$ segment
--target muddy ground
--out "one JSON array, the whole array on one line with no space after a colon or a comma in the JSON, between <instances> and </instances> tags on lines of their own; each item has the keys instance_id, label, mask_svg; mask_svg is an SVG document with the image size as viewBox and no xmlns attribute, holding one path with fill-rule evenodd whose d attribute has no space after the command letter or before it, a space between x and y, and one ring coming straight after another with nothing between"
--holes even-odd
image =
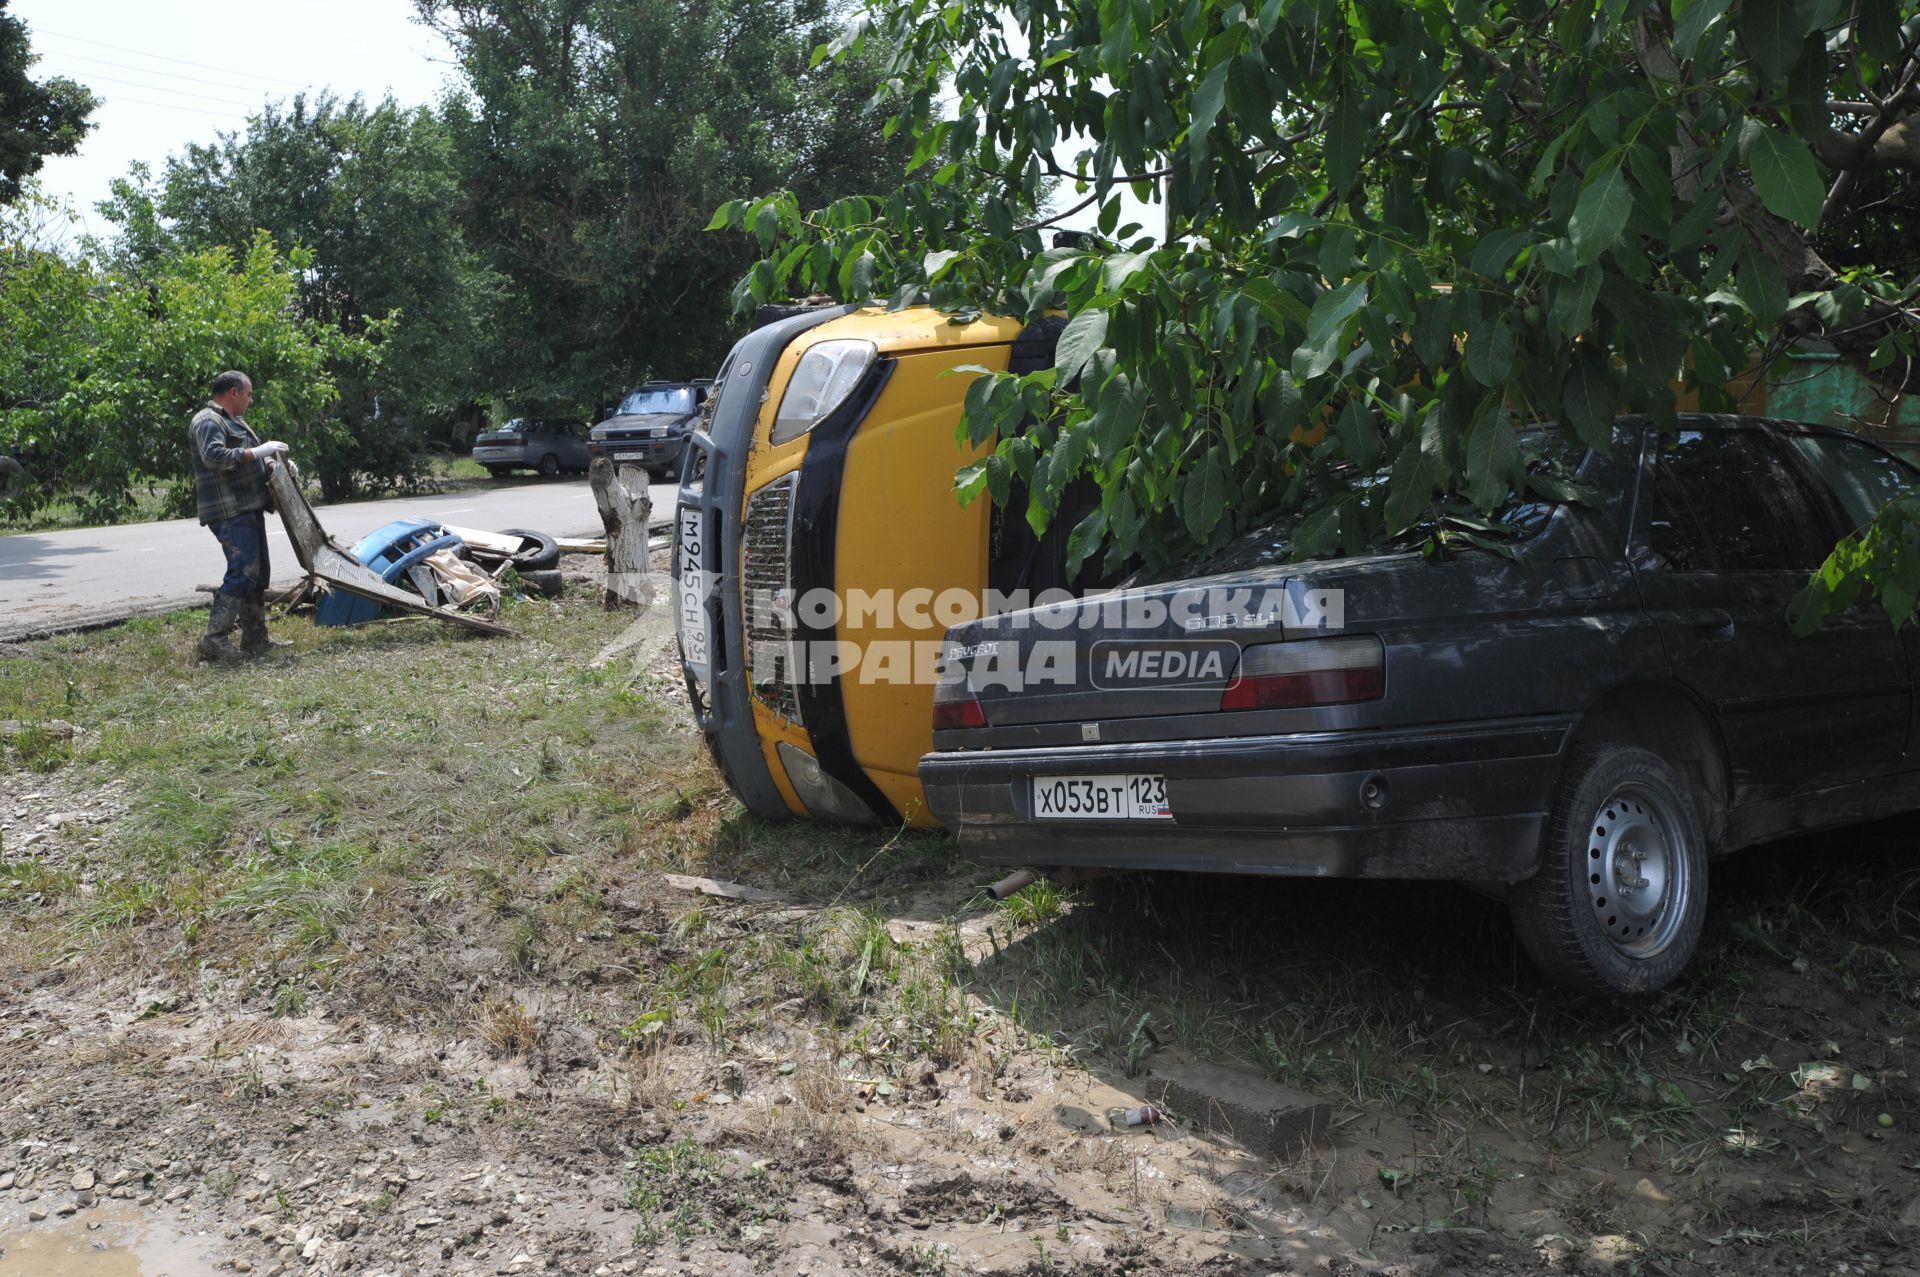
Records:
<instances>
[{"instance_id":1,"label":"muddy ground","mask_svg":"<svg viewBox=\"0 0 1920 1277\"><path fill-rule=\"evenodd\" d=\"M352 737L364 710L298 700L327 671L364 678L418 653L484 663L492 681L619 636L585 580L563 606L528 605L518 642L340 638L289 623L301 646L262 680L189 666L192 618L125 635L57 640L0 658L3 718L59 717L79 729L65 756L0 766L0 1074L0 1277L136 1274L939 1274L1920 1273L1920 1094L1912 1077L1920 1031L1920 856L1897 825L1761 851L1717 871L1707 951L1678 989L1632 1005L1566 1000L1526 969L1498 904L1443 886L1123 879L991 905L942 840L915 835L824 835L746 822L699 753L657 615L587 690L600 738L645 700L648 767L626 834L555 822L491 866L486 827L445 817L478 772L434 765L447 799L393 819L411 832L354 869L229 880L188 907L176 867L151 867L165 763L139 753L136 690L90 689L96 662L146 661L189 698L217 685L270 719L298 774L306 732ZM1116 1130L1107 1111L1144 1102L1158 1062L1195 1054L1326 1100L1332 1128L1312 1149L1274 1161L1199 1129L1191 1112ZM241 812L205 845L277 848L296 826L299 796ZM532 768L518 802L533 811L541 785L608 784L570 761ZM549 749L536 695L486 734ZM702 896L668 873L752 882L770 899ZM326 904L276 914L245 894L260 882ZM142 863L167 887L158 901L125 883ZM542 820L578 819L567 790Z\"/></svg>"}]
</instances>

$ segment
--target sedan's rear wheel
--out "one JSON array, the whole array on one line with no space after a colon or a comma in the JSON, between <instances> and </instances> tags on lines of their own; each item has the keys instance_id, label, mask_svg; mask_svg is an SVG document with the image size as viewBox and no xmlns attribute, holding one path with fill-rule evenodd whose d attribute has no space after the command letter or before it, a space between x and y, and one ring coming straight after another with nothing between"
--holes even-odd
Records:
<instances>
[{"instance_id":1,"label":"sedan's rear wheel","mask_svg":"<svg viewBox=\"0 0 1920 1277\"><path fill-rule=\"evenodd\" d=\"M542 457L538 465L538 472L541 476L550 478L558 476L561 472L561 467L558 457L554 454L549 453Z\"/></svg>"},{"instance_id":2,"label":"sedan's rear wheel","mask_svg":"<svg viewBox=\"0 0 1920 1277\"><path fill-rule=\"evenodd\" d=\"M1537 875L1515 886L1509 897L1518 936L1535 963L1554 981L1576 990L1623 993L1653 991L1674 980L1689 960L1702 933L1707 888L1703 825L1678 773L1654 753L1627 745L1577 746L1570 757L1549 821Z\"/></svg>"}]
</instances>

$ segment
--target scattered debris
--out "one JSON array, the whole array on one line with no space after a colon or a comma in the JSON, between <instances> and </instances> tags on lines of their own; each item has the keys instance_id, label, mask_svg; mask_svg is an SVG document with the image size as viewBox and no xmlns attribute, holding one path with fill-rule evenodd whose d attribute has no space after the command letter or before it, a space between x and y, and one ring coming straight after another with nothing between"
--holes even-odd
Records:
<instances>
[{"instance_id":1,"label":"scattered debris","mask_svg":"<svg viewBox=\"0 0 1920 1277\"><path fill-rule=\"evenodd\" d=\"M400 589L358 561L324 531L288 466L271 467L269 485L299 562L322 590L337 589L390 607L439 619L483 633L512 637L515 631L494 621L430 605L418 595Z\"/></svg>"},{"instance_id":2,"label":"scattered debris","mask_svg":"<svg viewBox=\"0 0 1920 1277\"><path fill-rule=\"evenodd\" d=\"M674 889L749 903L794 904L793 900L778 893L737 883L702 877L668 873L662 875L663 880Z\"/></svg>"}]
</instances>

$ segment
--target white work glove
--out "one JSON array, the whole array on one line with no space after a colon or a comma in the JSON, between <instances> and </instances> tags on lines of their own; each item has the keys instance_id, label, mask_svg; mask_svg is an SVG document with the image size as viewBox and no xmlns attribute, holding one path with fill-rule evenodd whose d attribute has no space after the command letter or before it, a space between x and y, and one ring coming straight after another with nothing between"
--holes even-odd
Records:
<instances>
[{"instance_id":1,"label":"white work glove","mask_svg":"<svg viewBox=\"0 0 1920 1277\"><path fill-rule=\"evenodd\" d=\"M286 443L279 441L267 441L255 447L252 451L255 458L261 460L266 460L278 455L287 453L290 449Z\"/></svg>"}]
</instances>

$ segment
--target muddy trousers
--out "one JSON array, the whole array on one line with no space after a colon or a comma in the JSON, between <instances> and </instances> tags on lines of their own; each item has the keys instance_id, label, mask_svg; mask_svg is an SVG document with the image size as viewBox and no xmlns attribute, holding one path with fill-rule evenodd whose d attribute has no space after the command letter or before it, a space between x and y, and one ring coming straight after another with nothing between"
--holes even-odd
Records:
<instances>
[{"instance_id":1,"label":"muddy trousers","mask_svg":"<svg viewBox=\"0 0 1920 1277\"><path fill-rule=\"evenodd\" d=\"M219 541L226 558L227 571L218 592L239 598L265 591L270 580L270 562L266 536L264 512L255 511L210 524L209 528Z\"/></svg>"},{"instance_id":2,"label":"muddy trousers","mask_svg":"<svg viewBox=\"0 0 1920 1277\"><path fill-rule=\"evenodd\" d=\"M265 513L255 511L209 525L225 554L228 568L210 609L207 633L199 642L198 651L203 660L222 661L257 654L273 645L267 637L262 596L270 576L270 562L265 533ZM227 637L237 621L242 627L242 646L237 649Z\"/></svg>"}]
</instances>

